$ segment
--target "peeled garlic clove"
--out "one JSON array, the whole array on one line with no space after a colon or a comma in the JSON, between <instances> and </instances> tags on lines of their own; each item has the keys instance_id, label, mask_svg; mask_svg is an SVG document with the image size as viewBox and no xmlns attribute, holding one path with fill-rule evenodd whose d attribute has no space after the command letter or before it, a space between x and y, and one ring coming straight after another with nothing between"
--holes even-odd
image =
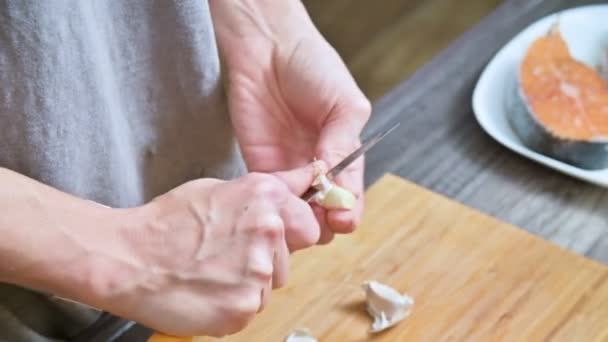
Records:
<instances>
[{"instance_id":1,"label":"peeled garlic clove","mask_svg":"<svg viewBox=\"0 0 608 342\"><path fill-rule=\"evenodd\" d=\"M313 186L319 190L315 198L315 202L327 209L353 209L356 203L356 198L353 193L333 183L327 178L325 174L320 174L313 183Z\"/></svg>"},{"instance_id":2,"label":"peeled garlic clove","mask_svg":"<svg viewBox=\"0 0 608 342\"><path fill-rule=\"evenodd\" d=\"M362 286L366 293L367 301L367 311L374 320L372 327L372 332L378 332L393 326L405 318L409 315L414 304L414 300L409 296L401 294L393 288L375 281L366 281Z\"/></svg>"},{"instance_id":3,"label":"peeled garlic clove","mask_svg":"<svg viewBox=\"0 0 608 342\"><path fill-rule=\"evenodd\" d=\"M356 201L354 194L347 190L343 188L336 185L333 185L330 190L321 196L317 197L317 203L323 207L327 209L351 209L355 207Z\"/></svg>"},{"instance_id":4,"label":"peeled garlic clove","mask_svg":"<svg viewBox=\"0 0 608 342\"><path fill-rule=\"evenodd\" d=\"M313 336L309 330L300 328L301 329L296 329L286 338L285 342L317 342L316 338Z\"/></svg>"}]
</instances>

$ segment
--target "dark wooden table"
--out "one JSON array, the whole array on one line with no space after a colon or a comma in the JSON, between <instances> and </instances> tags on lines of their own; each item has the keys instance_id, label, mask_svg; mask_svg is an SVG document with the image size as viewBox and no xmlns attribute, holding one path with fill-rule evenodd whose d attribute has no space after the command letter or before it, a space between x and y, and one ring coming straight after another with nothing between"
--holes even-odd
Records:
<instances>
[{"instance_id":1,"label":"dark wooden table","mask_svg":"<svg viewBox=\"0 0 608 342\"><path fill-rule=\"evenodd\" d=\"M562 9L586 4L603 3L607 1L549 0L507 0L498 9L461 37L442 53L422 68L411 78L398 86L374 104L374 112L364 136L380 130L394 120L401 120L401 126L366 156L366 186L370 185L386 172L391 172L535 234L575 252L603 263L608 264L608 190L573 179L522 157L501 146L486 134L475 120L471 103L473 89L483 68L500 48L530 23L546 15ZM115 341L145 341L149 331L142 327L135 325ZM115 321L112 329L106 329L96 337L87 341L106 341L115 333L117 325Z\"/></svg>"}]
</instances>

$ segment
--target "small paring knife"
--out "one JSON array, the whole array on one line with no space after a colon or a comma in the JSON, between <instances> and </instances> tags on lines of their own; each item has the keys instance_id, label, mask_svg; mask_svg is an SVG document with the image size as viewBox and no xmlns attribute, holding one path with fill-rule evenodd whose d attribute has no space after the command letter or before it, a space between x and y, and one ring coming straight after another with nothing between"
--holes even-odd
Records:
<instances>
[{"instance_id":1,"label":"small paring knife","mask_svg":"<svg viewBox=\"0 0 608 342\"><path fill-rule=\"evenodd\" d=\"M334 167L326 174L329 179L332 180L336 178L338 174L360 157L362 155L369 150L386 136L400 125L400 121L392 124L389 128L373 136L363 143L358 149L353 152ZM300 197L304 200L308 202L320 191L312 186Z\"/></svg>"}]
</instances>

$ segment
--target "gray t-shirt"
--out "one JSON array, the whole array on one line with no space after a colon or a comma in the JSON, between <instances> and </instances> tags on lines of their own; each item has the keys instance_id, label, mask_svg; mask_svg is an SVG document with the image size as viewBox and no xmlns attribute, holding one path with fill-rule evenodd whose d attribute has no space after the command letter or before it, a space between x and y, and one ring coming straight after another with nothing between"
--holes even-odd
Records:
<instances>
[{"instance_id":1,"label":"gray t-shirt","mask_svg":"<svg viewBox=\"0 0 608 342\"><path fill-rule=\"evenodd\" d=\"M244 173L245 168L233 135L224 99L219 58L208 3L203 0L0 0L0 166L14 170L66 192L113 207L137 206L186 181L200 177L234 178ZM0 283L0 341L48 341L47 337L61 340L77 332L97 317L97 313L74 305L56 301L43 294Z\"/></svg>"}]
</instances>

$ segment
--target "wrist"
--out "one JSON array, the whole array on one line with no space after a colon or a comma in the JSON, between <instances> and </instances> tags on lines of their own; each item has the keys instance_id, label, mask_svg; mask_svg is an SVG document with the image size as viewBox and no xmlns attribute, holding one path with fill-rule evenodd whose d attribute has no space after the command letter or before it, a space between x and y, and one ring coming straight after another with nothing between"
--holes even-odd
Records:
<instances>
[{"instance_id":1,"label":"wrist","mask_svg":"<svg viewBox=\"0 0 608 342\"><path fill-rule=\"evenodd\" d=\"M85 270L79 281L85 289L83 303L126 317L132 314L131 310L137 306L148 291L158 291L172 281L169 275L184 267L194 259L200 247L203 233L200 229L191 229L192 225L198 223L198 216L191 217L181 211L183 206L187 207L191 203L182 203L179 199L179 193L175 190L139 207L115 211L109 220L108 233L104 249L106 253L91 254L80 269Z\"/></svg>"},{"instance_id":2,"label":"wrist","mask_svg":"<svg viewBox=\"0 0 608 342\"><path fill-rule=\"evenodd\" d=\"M20 284L37 289L61 297L80 302L103 310L107 309L108 299L120 291L122 280L133 274L134 260L127 249L122 237L126 226L134 224L133 209L116 209L104 207L89 202L87 207L82 207L79 214L70 213L61 229L61 238L56 239L56 243L44 244L50 246L57 246L57 250L49 250L46 258L28 267Z\"/></svg>"},{"instance_id":3,"label":"wrist","mask_svg":"<svg viewBox=\"0 0 608 342\"><path fill-rule=\"evenodd\" d=\"M3 210L0 219L0 231L2 235L0 242L0 281L41 291L94 306L96 298L102 297L104 288L111 287L114 278L108 275L117 270L123 272L129 268L122 266L134 263L121 237L125 227L133 221L132 209L114 209L89 201L78 198L7 169L0 168L0 206Z\"/></svg>"},{"instance_id":4,"label":"wrist","mask_svg":"<svg viewBox=\"0 0 608 342\"><path fill-rule=\"evenodd\" d=\"M250 48L255 48L271 53L273 47L291 49L303 38L318 33L301 1L267 0L239 0L235 1L215 0L209 0L219 47L222 54L229 62L233 54L248 53Z\"/></svg>"}]
</instances>

